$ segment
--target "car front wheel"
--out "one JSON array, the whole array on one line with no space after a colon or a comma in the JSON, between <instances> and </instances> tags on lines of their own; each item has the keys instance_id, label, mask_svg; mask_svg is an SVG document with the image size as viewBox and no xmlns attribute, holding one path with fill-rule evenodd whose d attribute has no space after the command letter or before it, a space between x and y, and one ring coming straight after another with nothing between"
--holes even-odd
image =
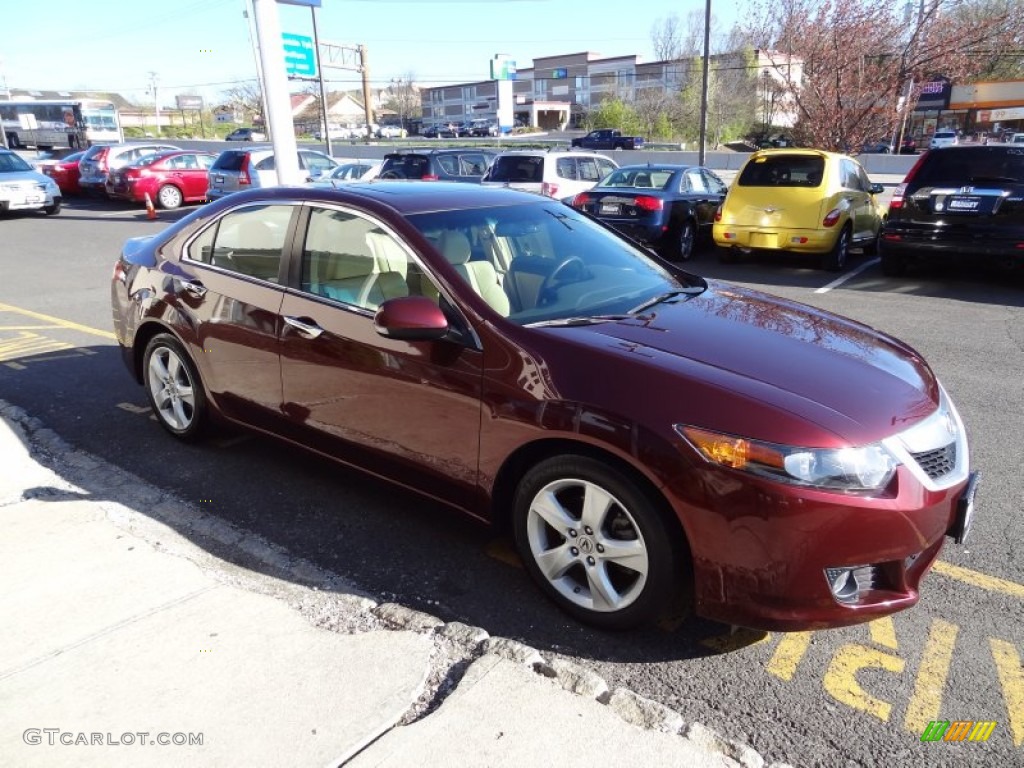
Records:
<instances>
[{"instance_id":1,"label":"car front wheel","mask_svg":"<svg viewBox=\"0 0 1024 768\"><path fill-rule=\"evenodd\" d=\"M185 441L197 438L203 430L207 412L206 398L198 373L183 346L173 335L162 333L153 337L147 345L143 362L143 373L146 390L155 414L162 427L175 436Z\"/></svg>"},{"instance_id":2,"label":"car front wheel","mask_svg":"<svg viewBox=\"0 0 1024 768\"><path fill-rule=\"evenodd\" d=\"M543 461L526 473L516 490L514 508L515 541L527 569L546 594L563 610L580 621L603 628L622 629L653 621L671 608L675 592L676 558L670 528L659 513L655 502L629 479L607 464L582 456L560 456Z\"/></svg>"}]
</instances>

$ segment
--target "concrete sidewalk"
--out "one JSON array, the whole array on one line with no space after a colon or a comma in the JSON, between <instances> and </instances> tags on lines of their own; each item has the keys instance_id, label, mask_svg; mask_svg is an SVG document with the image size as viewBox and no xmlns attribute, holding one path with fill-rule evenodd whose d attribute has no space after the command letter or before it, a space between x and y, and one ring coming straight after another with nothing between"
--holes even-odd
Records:
<instances>
[{"instance_id":1,"label":"concrete sidewalk","mask_svg":"<svg viewBox=\"0 0 1024 768\"><path fill-rule=\"evenodd\" d=\"M744 745L729 741L673 711L621 688L611 692L601 678L577 666L544 658L533 648L392 604L381 604L330 574L75 449L21 411L0 401L0 613L5 619L0 641L0 763L15 766L360 766L506 766L618 764L628 766L763 766L761 755Z\"/></svg>"}]
</instances>

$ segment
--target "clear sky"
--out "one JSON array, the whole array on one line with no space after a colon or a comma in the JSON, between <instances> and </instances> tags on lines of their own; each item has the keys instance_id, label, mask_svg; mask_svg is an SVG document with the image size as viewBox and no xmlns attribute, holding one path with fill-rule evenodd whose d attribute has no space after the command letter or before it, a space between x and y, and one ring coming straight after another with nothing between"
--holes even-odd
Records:
<instances>
[{"instance_id":1,"label":"clear sky","mask_svg":"<svg viewBox=\"0 0 1024 768\"><path fill-rule=\"evenodd\" d=\"M138 103L148 103L149 72L157 72L161 104L172 104L174 95L188 91L214 100L235 82L256 77L248 24L242 14L248 0L39 0L5 0L0 11L0 87L50 89L115 91ZM366 0L324 0L316 18L321 42L367 45L372 86L385 87L392 78L414 75L416 83L427 86L487 79L489 59L496 53L507 53L524 69L536 57L584 51L610 56L635 54L654 59L650 30L655 21L674 13L684 20L692 9L703 11L704 0ZM279 4L282 32L312 35L310 9ZM740 0L713 0L714 21L722 28L733 24ZM358 88L359 75L354 72L325 69L331 89Z\"/></svg>"}]
</instances>

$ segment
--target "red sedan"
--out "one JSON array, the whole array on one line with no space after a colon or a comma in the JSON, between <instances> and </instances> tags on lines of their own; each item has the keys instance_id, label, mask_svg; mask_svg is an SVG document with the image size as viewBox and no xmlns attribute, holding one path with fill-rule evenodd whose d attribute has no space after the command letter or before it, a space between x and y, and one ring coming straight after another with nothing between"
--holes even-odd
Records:
<instances>
[{"instance_id":1,"label":"red sedan","mask_svg":"<svg viewBox=\"0 0 1024 768\"><path fill-rule=\"evenodd\" d=\"M55 180L63 195L79 194L81 191L79 185L79 161L86 152L80 151L67 156L61 159L47 160L38 164L39 171Z\"/></svg>"},{"instance_id":2,"label":"red sedan","mask_svg":"<svg viewBox=\"0 0 1024 768\"><path fill-rule=\"evenodd\" d=\"M733 624L787 631L862 623L910 607L947 536L962 542L971 522L976 475L971 472L966 430L949 395L920 355L895 338L820 309L691 274L653 256L579 211L534 193L466 184L373 181L339 188L283 187L237 192L192 213L154 237L129 239L112 273L113 318L124 361L147 393L158 423L176 439L196 439L211 418L239 423L389 480L512 531L526 570L551 599L582 622L622 628L674 613L688 597L698 615ZM356 516L360 511L339 505L338 516Z\"/></svg>"},{"instance_id":3,"label":"red sedan","mask_svg":"<svg viewBox=\"0 0 1024 768\"><path fill-rule=\"evenodd\" d=\"M134 163L111 172L106 183L106 191L109 197L145 203L147 193L156 206L167 209L175 209L188 202L205 202L208 183L208 172L216 158L215 154L193 151L174 151L145 156Z\"/></svg>"}]
</instances>

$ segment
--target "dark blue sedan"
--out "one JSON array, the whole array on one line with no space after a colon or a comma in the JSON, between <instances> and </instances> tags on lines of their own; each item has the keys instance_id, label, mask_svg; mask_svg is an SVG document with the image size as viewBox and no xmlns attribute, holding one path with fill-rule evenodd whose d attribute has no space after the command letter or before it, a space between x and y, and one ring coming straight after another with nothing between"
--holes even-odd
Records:
<instances>
[{"instance_id":1,"label":"dark blue sedan","mask_svg":"<svg viewBox=\"0 0 1024 768\"><path fill-rule=\"evenodd\" d=\"M728 187L715 173L704 167L662 164L645 164L621 167L610 173L593 188L576 196L572 201L572 206L593 216L633 239L654 248L665 258L676 261L689 260L693 255L698 238L709 238L715 213L725 196Z\"/></svg>"}]
</instances>

